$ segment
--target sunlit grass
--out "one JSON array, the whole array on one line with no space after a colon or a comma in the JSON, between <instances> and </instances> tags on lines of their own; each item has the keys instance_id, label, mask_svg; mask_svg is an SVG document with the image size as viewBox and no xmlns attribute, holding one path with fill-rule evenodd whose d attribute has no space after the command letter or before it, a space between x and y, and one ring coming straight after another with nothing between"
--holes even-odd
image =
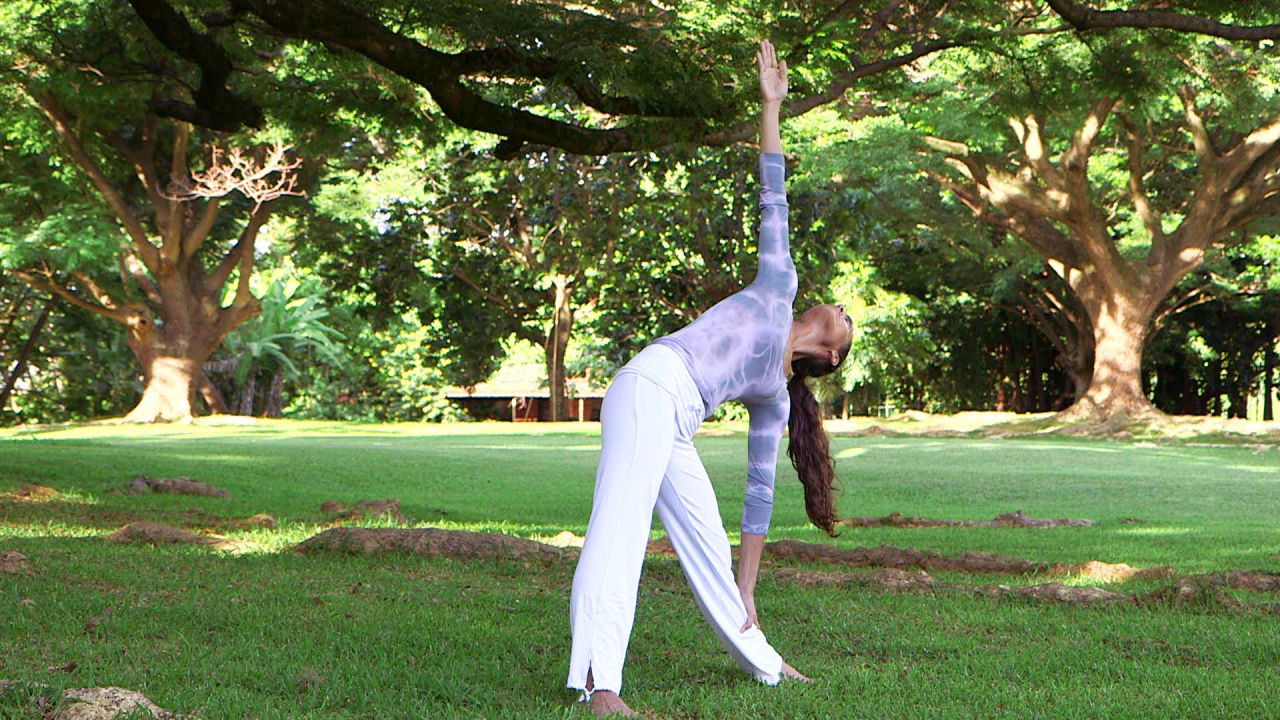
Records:
<instances>
[{"instance_id":1,"label":"sunlit grass","mask_svg":"<svg viewBox=\"0 0 1280 720\"><path fill-rule=\"evenodd\" d=\"M547 541L566 530L582 536L590 508L599 429L593 425L370 425L265 421L247 426L91 426L0 432L0 549L24 553L38 571L32 577L0 575L0 674L65 687L112 684L140 689L165 707L206 717L580 717L563 685L567 662L570 562L549 565L394 556L300 555L291 549L334 523L320 503L397 497L410 525L506 534ZM951 593L897 595L857 588L794 586L774 578L768 557L758 588L757 606L771 639L788 660L819 678L813 685L766 688L741 676L702 622L674 559L648 559L626 678L628 700L658 717L1130 717L1139 696L1143 717L1276 717L1274 678L1280 670L1280 630L1266 612L1204 605L1082 609ZM1092 518L1094 526L1049 529L967 528L845 528L832 540L808 524L798 483L782 461L771 537L853 546L897 545L948 555L977 550L1063 565L1095 560L1190 573L1237 569L1280 571L1278 454L1249 448L1148 445L1058 437L1019 438L835 437L843 515L906 515L982 521L1019 508L1036 517ZM697 440L732 540L737 540L745 469L745 434L741 425L720 424ZM102 537L135 520L162 522L237 541L235 548L123 546ZM1111 583L1074 575L984 575L933 573L944 583L1026 585L1050 581L1140 594L1161 586L1158 579ZM186 475L228 489L229 498L113 494L142 473L154 476ZM16 501L10 492L33 482L61 493L48 502ZM15 695L0 694L0 717L29 715ZM242 526L258 512L274 516L275 528ZM93 635L81 629L108 606L114 610ZM1228 594L1250 605L1276 598L1234 590ZM390 526L387 519L347 524ZM75 661L72 672L48 672Z\"/></svg>"}]
</instances>

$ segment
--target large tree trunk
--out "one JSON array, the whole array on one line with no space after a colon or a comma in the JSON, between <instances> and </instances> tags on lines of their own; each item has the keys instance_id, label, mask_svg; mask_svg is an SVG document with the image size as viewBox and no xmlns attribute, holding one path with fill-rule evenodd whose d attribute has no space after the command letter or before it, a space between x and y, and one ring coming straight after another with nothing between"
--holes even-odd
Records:
<instances>
[{"instance_id":1,"label":"large tree trunk","mask_svg":"<svg viewBox=\"0 0 1280 720\"><path fill-rule=\"evenodd\" d=\"M559 275L553 281L554 300L552 321L545 345L547 373L549 386L550 410L548 421L562 421L568 418L565 408L566 391L565 351L570 338L573 319L573 313L570 307L570 298L569 279Z\"/></svg>"},{"instance_id":2,"label":"large tree trunk","mask_svg":"<svg viewBox=\"0 0 1280 720\"><path fill-rule=\"evenodd\" d=\"M195 397L200 375L200 367L203 361L191 358L175 357L167 354L150 353L145 357L138 357L143 366L144 388L140 401L124 418L126 422L148 423L153 422L188 422L194 417Z\"/></svg>"},{"instance_id":3,"label":"large tree trunk","mask_svg":"<svg viewBox=\"0 0 1280 720\"><path fill-rule=\"evenodd\" d=\"M1099 288L1079 288L1092 328L1094 362L1091 375L1079 400L1060 414L1065 419L1087 419L1105 422L1122 422L1155 417L1161 415L1144 393L1142 378L1143 352L1153 313L1147 309L1153 305L1144 298L1133 302L1122 293Z\"/></svg>"},{"instance_id":4,"label":"large tree trunk","mask_svg":"<svg viewBox=\"0 0 1280 720\"><path fill-rule=\"evenodd\" d=\"M204 378L203 366L217 343L200 337L194 331L182 332L183 324L171 318L163 328L150 332L151 323L145 323L140 330L137 326L129 329L129 344L143 369L144 387L140 402L123 418L127 422L189 422L195 415L197 394L201 389Z\"/></svg>"}]
</instances>

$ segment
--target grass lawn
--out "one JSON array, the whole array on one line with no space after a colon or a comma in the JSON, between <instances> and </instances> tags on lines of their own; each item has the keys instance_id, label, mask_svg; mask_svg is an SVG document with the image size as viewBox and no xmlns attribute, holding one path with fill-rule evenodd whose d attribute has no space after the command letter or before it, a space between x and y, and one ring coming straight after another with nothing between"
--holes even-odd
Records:
<instances>
[{"instance_id":1,"label":"grass lawn","mask_svg":"<svg viewBox=\"0 0 1280 720\"><path fill-rule=\"evenodd\" d=\"M117 685L141 691L164 708L208 718L586 717L563 684L568 662L568 591L574 566L382 556L303 556L286 550L329 524L321 502L395 497L416 524L545 538L565 530L585 532L599 438L596 425L362 425L264 421L243 427L77 427L36 431L0 431L0 550L24 553L38 571L32 576L0 574L0 677L66 687ZM816 682L765 688L737 671L695 609L676 560L654 557L647 563L626 673L626 700L656 717L1047 717L1280 717L1280 620L1275 593L1241 593L1247 608L1165 605L1086 608L956 594L896 594L859 588L799 587L762 573L756 599L763 626L782 655ZM1046 529L976 528L849 528L833 541L806 524L800 487L786 464L780 468L771 536L852 547L891 544L948 554L977 550L1048 562L1108 561L1196 572L1243 569L1280 573L1280 450L1245 446L1154 445L1065 438L1003 439L880 437L833 438L843 490L843 515L907 515L983 521L1018 508L1037 518L1092 518L1095 526ZM697 441L732 532L742 508L746 434L730 426ZM240 554L190 547L121 546L95 537L142 519L212 531L253 545ZM186 475L225 488L230 498L110 495L143 472L153 476ZM0 693L0 717L40 717L30 704L34 689ZM63 493L47 502L24 502L7 493L33 482ZM1033 583L1043 578L938 575L967 583ZM276 529L241 529L234 522L266 512L280 521ZM1134 592L1139 581L1110 588Z\"/></svg>"}]
</instances>

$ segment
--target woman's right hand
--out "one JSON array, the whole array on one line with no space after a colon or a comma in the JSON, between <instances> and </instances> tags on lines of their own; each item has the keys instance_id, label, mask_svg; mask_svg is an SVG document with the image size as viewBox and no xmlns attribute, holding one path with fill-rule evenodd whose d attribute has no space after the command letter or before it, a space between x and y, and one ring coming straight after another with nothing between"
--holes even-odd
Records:
<instances>
[{"instance_id":1,"label":"woman's right hand","mask_svg":"<svg viewBox=\"0 0 1280 720\"><path fill-rule=\"evenodd\" d=\"M785 60L778 62L773 44L767 39L761 41L759 50L756 55L759 71L759 79L762 99L765 104L779 104L785 97L788 91L787 68Z\"/></svg>"}]
</instances>

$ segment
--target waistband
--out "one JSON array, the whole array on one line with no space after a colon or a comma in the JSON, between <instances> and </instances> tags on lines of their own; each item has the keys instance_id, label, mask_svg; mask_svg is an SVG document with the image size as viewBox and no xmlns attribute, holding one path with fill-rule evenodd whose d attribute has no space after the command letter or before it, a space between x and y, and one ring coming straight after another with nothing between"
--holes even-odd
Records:
<instances>
[{"instance_id":1,"label":"waistband","mask_svg":"<svg viewBox=\"0 0 1280 720\"><path fill-rule=\"evenodd\" d=\"M683 359L672 349L660 344L652 344L647 346L618 371L617 375L632 373L648 379L671 394L680 409L690 411L695 411L699 422L706 418L706 409L700 392Z\"/></svg>"}]
</instances>

